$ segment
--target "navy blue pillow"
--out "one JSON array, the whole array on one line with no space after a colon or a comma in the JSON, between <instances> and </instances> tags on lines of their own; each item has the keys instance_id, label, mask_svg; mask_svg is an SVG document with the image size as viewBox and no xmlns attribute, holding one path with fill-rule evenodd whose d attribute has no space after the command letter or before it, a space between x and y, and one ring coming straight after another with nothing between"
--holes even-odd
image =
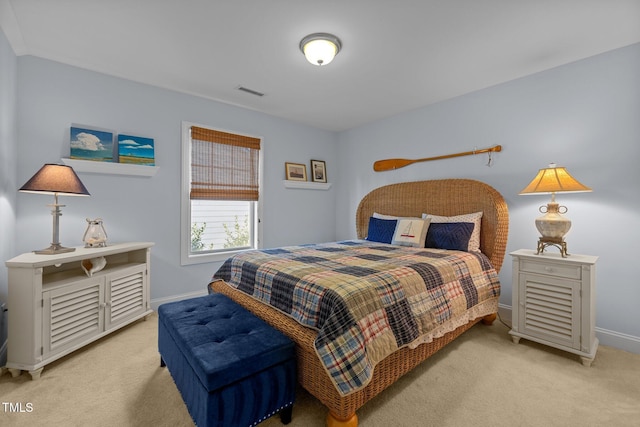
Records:
<instances>
[{"instance_id":1,"label":"navy blue pillow","mask_svg":"<svg viewBox=\"0 0 640 427\"><path fill-rule=\"evenodd\" d=\"M370 217L369 222L368 228L368 232L366 240L371 241L383 243L391 243L393 239L397 223L397 220L380 219L378 218Z\"/></svg>"},{"instance_id":2,"label":"navy blue pillow","mask_svg":"<svg viewBox=\"0 0 640 427\"><path fill-rule=\"evenodd\" d=\"M432 223L429 226L425 247L430 248L467 251L469 240L474 229L474 223L461 222L453 223Z\"/></svg>"}]
</instances>

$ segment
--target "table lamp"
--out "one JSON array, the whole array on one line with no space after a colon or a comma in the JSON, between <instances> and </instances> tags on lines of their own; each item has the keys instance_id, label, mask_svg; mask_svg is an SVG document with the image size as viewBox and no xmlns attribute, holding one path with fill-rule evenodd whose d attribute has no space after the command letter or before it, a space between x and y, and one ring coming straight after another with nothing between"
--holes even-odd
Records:
<instances>
[{"instance_id":1,"label":"table lamp","mask_svg":"<svg viewBox=\"0 0 640 427\"><path fill-rule=\"evenodd\" d=\"M45 249L34 251L37 254L56 254L75 251L75 248L63 247L59 241L59 218L62 214L60 208L65 206L58 203L58 195L73 196L89 196L90 194L75 172L70 166L54 164L45 164L32 178L19 189L20 192L24 192L54 195L54 205L47 205L52 207L51 214L53 217L53 236L51 246Z\"/></svg>"},{"instance_id":2,"label":"table lamp","mask_svg":"<svg viewBox=\"0 0 640 427\"><path fill-rule=\"evenodd\" d=\"M519 193L520 195L541 194L551 194L551 201L545 206L540 206L539 211L545 215L538 217L535 221L536 226L541 235L539 239L536 254L542 253L547 246L556 246L560 251L563 258L568 256L566 244L564 237L571 227L571 221L562 215L568 211L567 206L560 206L555 200L555 194L559 192L591 192L592 189L580 183L568 173L564 167L559 167L555 164L551 163L548 168L540 169L535 178Z\"/></svg>"}]
</instances>

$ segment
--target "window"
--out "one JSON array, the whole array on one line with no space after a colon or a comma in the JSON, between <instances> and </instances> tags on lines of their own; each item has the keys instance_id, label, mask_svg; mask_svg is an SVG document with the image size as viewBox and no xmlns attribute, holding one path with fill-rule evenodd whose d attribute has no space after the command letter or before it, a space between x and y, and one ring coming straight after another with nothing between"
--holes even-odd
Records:
<instances>
[{"instance_id":1,"label":"window","mask_svg":"<svg viewBox=\"0 0 640 427\"><path fill-rule=\"evenodd\" d=\"M183 265L205 262L225 260L233 252L258 248L260 239L259 203L262 155L260 138L221 131L194 124L182 122L182 210L181 233L181 256Z\"/></svg>"}]
</instances>

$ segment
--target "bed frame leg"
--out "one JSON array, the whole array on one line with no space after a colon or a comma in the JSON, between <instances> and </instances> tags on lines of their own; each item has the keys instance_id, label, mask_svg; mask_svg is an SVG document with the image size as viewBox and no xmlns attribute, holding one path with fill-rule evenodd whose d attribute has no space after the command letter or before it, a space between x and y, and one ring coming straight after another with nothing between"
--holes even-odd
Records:
<instances>
[{"instance_id":1,"label":"bed frame leg","mask_svg":"<svg viewBox=\"0 0 640 427\"><path fill-rule=\"evenodd\" d=\"M497 316L496 312L492 314L486 316L481 320L484 325L492 325L495 320L496 320Z\"/></svg>"},{"instance_id":2,"label":"bed frame leg","mask_svg":"<svg viewBox=\"0 0 640 427\"><path fill-rule=\"evenodd\" d=\"M326 427L358 427L358 419L355 413L345 418L340 418L329 412L327 416L327 420Z\"/></svg>"}]
</instances>

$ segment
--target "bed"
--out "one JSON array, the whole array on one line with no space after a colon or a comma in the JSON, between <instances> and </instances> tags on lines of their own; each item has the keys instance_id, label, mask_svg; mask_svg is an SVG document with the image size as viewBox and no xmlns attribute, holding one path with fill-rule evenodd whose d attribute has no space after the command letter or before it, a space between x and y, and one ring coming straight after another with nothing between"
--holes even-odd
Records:
<instances>
[{"instance_id":1,"label":"bed","mask_svg":"<svg viewBox=\"0 0 640 427\"><path fill-rule=\"evenodd\" d=\"M389 354L385 353L374 361L372 369L365 373L366 379L351 387L337 384L335 372L328 369L327 355L320 352L317 343L323 331L317 327L305 326L281 307L274 307L231 285L219 277L229 278L229 271L233 269L229 261L220 269L227 272L217 272L209 285L211 291L225 294L292 338L296 344L299 383L328 408L327 426L357 426L356 410L423 361L480 321L490 324L495 320L499 295L497 276L504 259L508 230L508 210L503 197L492 187L479 181L464 179L447 179L393 184L374 189L361 200L356 211L356 223L357 239L352 241L334 242L312 247L303 245L302 250L322 251L327 253L352 247L365 252L367 256L357 255L358 259L378 257L386 252L396 252L394 245L374 245L366 239L369 230L369 223L374 214L380 214L419 218L425 213L445 217L481 212L479 247L481 254L463 251L460 256L470 259L472 264L489 264L488 271L482 273L485 285L483 308L468 307L463 320L450 319L445 322L449 327L416 340L414 335L402 342L398 339L396 344L398 348ZM438 258L453 256L455 251L436 250L430 255L420 248L403 248L397 250L410 253L403 258L425 255ZM307 258L316 258L307 252L302 255ZM333 259L319 261L326 263L333 263ZM235 269L242 269L241 259ZM282 251L291 254L291 247Z\"/></svg>"}]
</instances>

